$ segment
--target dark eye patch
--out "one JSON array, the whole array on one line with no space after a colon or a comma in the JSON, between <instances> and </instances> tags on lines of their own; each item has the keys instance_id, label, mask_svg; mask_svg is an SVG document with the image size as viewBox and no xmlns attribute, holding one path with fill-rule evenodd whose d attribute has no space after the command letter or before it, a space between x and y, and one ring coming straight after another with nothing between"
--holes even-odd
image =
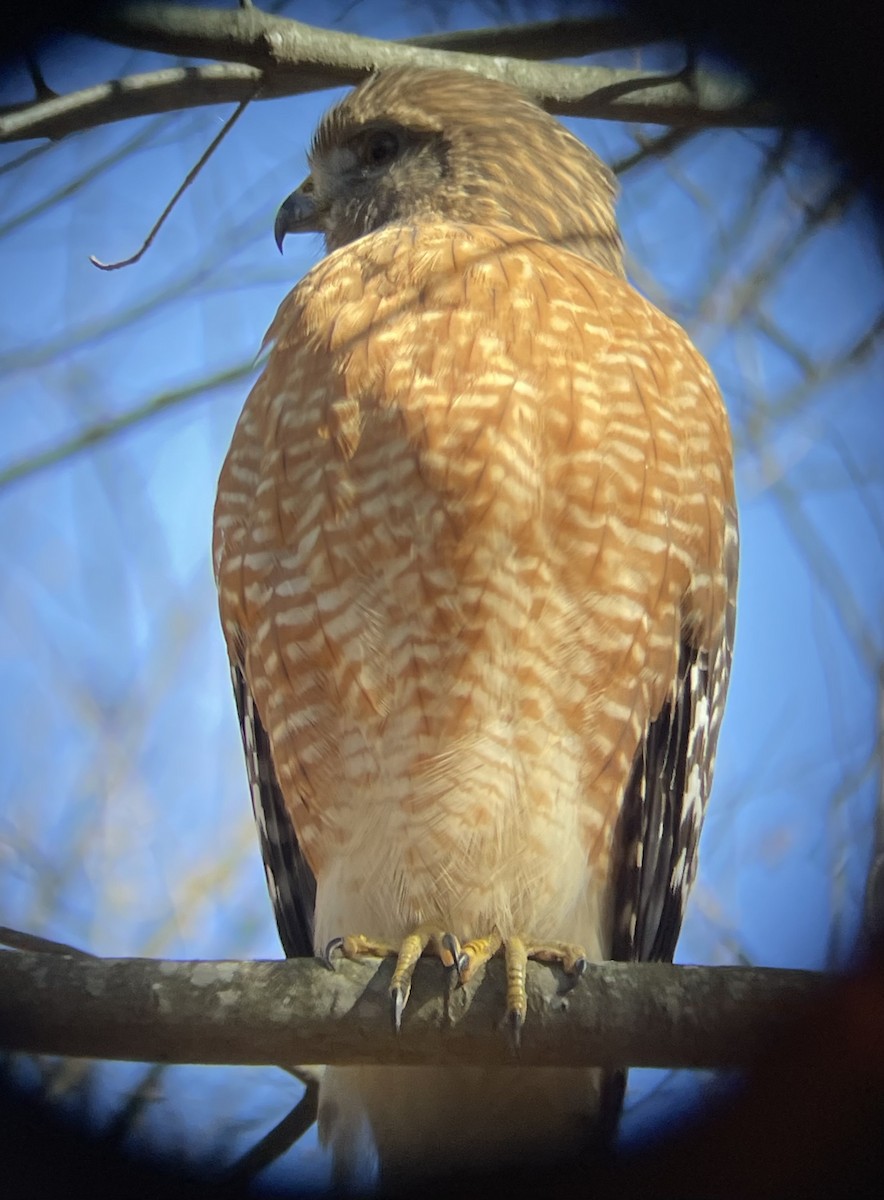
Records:
<instances>
[{"instance_id":1,"label":"dark eye patch","mask_svg":"<svg viewBox=\"0 0 884 1200\"><path fill-rule=\"evenodd\" d=\"M389 163L398 155L400 147L400 139L392 130L376 130L364 138L361 150L361 158L366 165L378 167Z\"/></svg>"}]
</instances>

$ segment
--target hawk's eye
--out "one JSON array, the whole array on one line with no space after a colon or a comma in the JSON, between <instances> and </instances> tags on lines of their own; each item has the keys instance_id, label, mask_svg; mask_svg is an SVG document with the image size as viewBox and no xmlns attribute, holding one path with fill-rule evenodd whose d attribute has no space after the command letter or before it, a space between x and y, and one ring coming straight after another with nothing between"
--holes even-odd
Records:
<instances>
[{"instance_id":1,"label":"hawk's eye","mask_svg":"<svg viewBox=\"0 0 884 1200\"><path fill-rule=\"evenodd\" d=\"M367 166L382 166L393 160L399 152L399 140L395 133L388 130L381 130L373 133L366 139L363 148L363 159Z\"/></svg>"}]
</instances>

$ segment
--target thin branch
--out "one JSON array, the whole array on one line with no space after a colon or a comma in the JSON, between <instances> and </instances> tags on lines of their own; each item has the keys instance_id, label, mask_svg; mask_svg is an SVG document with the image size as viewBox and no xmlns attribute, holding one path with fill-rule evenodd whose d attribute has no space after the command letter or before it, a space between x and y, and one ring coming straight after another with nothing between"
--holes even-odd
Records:
<instances>
[{"instance_id":1,"label":"thin branch","mask_svg":"<svg viewBox=\"0 0 884 1200\"><path fill-rule=\"evenodd\" d=\"M97 960L97 956L69 944L56 941L33 934L4 926L0 926L0 945L21 951L29 951L67 956L81 956Z\"/></svg>"},{"instance_id":2,"label":"thin branch","mask_svg":"<svg viewBox=\"0 0 884 1200\"><path fill-rule=\"evenodd\" d=\"M168 1064L151 1064L142 1077L125 1098L120 1108L114 1115L102 1138L106 1146L120 1146L129 1137L145 1110L162 1095L160 1085L163 1076L168 1069Z\"/></svg>"},{"instance_id":3,"label":"thin branch","mask_svg":"<svg viewBox=\"0 0 884 1200\"><path fill-rule=\"evenodd\" d=\"M176 67L130 76L96 85L43 102L9 106L0 112L0 143L43 137L55 139L120 120L208 105L241 102L251 97L257 87L263 86L263 98L268 99L295 93L280 80L275 88L264 82L263 73L257 69L236 64L213 64L200 67Z\"/></svg>"},{"instance_id":4,"label":"thin branch","mask_svg":"<svg viewBox=\"0 0 884 1200\"><path fill-rule=\"evenodd\" d=\"M305 1088L314 1086L318 1087L321 1082L324 1072L324 1067L320 1065L316 1066L300 1065L292 1066L281 1063L281 1069L285 1071L298 1081L303 1084Z\"/></svg>"},{"instance_id":5,"label":"thin branch","mask_svg":"<svg viewBox=\"0 0 884 1200\"><path fill-rule=\"evenodd\" d=\"M857 654L867 666L877 666L882 656L882 647L876 630L869 623L844 572L815 523L806 513L801 496L784 476L772 480L768 490L776 504L787 528L814 576L821 592L828 598L840 623L852 641Z\"/></svg>"},{"instance_id":6,"label":"thin branch","mask_svg":"<svg viewBox=\"0 0 884 1200\"><path fill-rule=\"evenodd\" d=\"M250 361L220 372L209 379L201 379L196 383L169 391L117 416L90 426L73 436L44 451L19 461L0 471L0 490L38 474L45 470L115 437L136 425L161 412L196 398L203 398L212 390L243 379L255 370L254 362Z\"/></svg>"},{"instance_id":7,"label":"thin branch","mask_svg":"<svg viewBox=\"0 0 884 1200\"><path fill-rule=\"evenodd\" d=\"M529 1011L518 1059L500 1028L506 987L504 963L496 959L466 987L448 990L449 975L437 960L419 962L401 1033L393 1034L389 998L392 961L341 962L333 972L314 959L267 962L189 962L134 959L96 961L50 955L9 952L0 954L0 1037L8 1051L136 1061L263 1065L284 1062L525 1065L568 1066L731 1067L747 1063L759 1048L824 987L823 976L801 971L673 966L669 964L598 964L567 991L563 973L540 964L528 964Z\"/></svg>"},{"instance_id":8,"label":"thin branch","mask_svg":"<svg viewBox=\"0 0 884 1200\"><path fill-rule=\"evenodd\" d=\"M757 266L746 274L742 284L731 289L730 302L725 326L733 329L745 315L755 309L764 293L771 291L776 280L781 277L787 267L822 226L841 217L856 194L856 185L848 178L837 178L818 196L804 203L804 220L790 225L789 234L757 254ZM700 303L698 314L701 318L705 311L705 298ZM756 199L760 203L763 181L756 191ZM707 296L718 281L714 279L707 291ZM772 156L773 162L779 152L775 147Z\"/></svg>"},{"instance_id":9,"label":"thin branch","mask_svg":"<svg viewBox=\"0 0 884 1200\"><path fill-rule=\"evenodd\" d=\"M54 148L53 143L47 142L40 145L29 148L17 157L6 162L0 165L0 177L7 174L12 173L33 160L41 157Z\"/></svg>"},{"instance_id":10,"label":"thin branch","mask_svg":"<svg viewBox=\"0 0 884 1200\"><path fill-rule=\"evenodd\" d=\"M140 291L126 308L112 308L96 316L77 322L73 319L53 336L38 330L31 342L0 351L0 375L10 375L15 372L39 369L48 363L59 365L67 356L82 352L86 347L92 352L104 341L146 318L156 318L157 312L177 304L249 286L249 281L240 274L234 278L229 271L226 280L213 261L217 248L210 242L199 247L199 254L179 270L150 289ZM230 256L267 236L267 223L252 212L229 229L224 246ZM278 274L274 277L280 287L286 283L285 278ZM268 279L260 277L254 281L259 285Z\"/></svg>"},{"instance_id":11,"label":"thin branch","mask_svg":"<svg viewBox=\"0 0 884 1200\"><path fill-rule=\"evenodd\" d=\"M817 376L817 365L809 352L793 338L786 333L775 320L766 313L760 302L754 313L752 319L757 330L761 333L776 347L789 357L798 368L804 376Z\"/></svg>"},{"instance_id":12,"label":"thin branch","mask_svg":"<svg viewBox=\"0 0 884 1200\"><path fill-rule=\"evenodd\" d=\"M697 131L689 129L670 129L651 139L641 133L636 138L636 150L610 164L611 168L615 174L620 175L627 173L636 167L657 158L663 157L672 153L696 135Z\"/></svg>"},{"instance_id":13,"label":"thin branch","mask_svg":"<svg viewBox=\"0 0 884 1200\"><path fill-rule=\"evenodd\" d=\"M147 251L161 228L181 197L196 178L204 166L241 116L254 96L240 103L234 112L224 123L221 129L188 173L149 232L138 251L126 259L108 263L101 261L94 255L90 255L90 261L98 268L104 271L111 271L123 268L137 263Z\"/></svg>"},{"instance_id":14,"label":"thin branch","mask_svg":"<svg viewBox=\"0 0 884 1200\"><path fill-rule=\"evenodd\" d=\"M765 414L765 424L769 427L781 422L803 410L814 393L840 380L860 366L879 348L884 331L884 314L877 317L852 343L808 374L792 387L768 402Z\"/></svg>"},{"instance_id":15,"label":"thin branch","mask_svg":"<svg viewBox=\"0 0 884 1200\"><path fill-rule=\"evenodd\" d=\"M208 66L175 68L129 77L42 102L11 106L0 117L0 141L61 136L98 125L145 114L247 99L258 85L265 100L357 83L372 71L389 66L458 67L514 84L535 96L551 113L692 127L775 124L779 118L770 104L756 98L749 83L735 75L699 68L669 76L639 70L537 63L498 54L488 55L440 49L442 38L431 46L389 42L319 28L249 9L218 10L168 5L140 5L105 14L79 29L131 47L218 60Z\"/></svg>"},{"instance_id":16,"label":"thin branch","mask_svg":"<svg viewBox=\"0 0 884 1200\"><path fill-rule=\"evenodd\" d=\"M695 319L708 319L714 311L713 300L719 287L732 270L742 245L758 229L758 213L772 186L783 178L784 168L793 139L793 131L786 130L779 133L774 143L766 149L761 163L753 179L747 183L737 214L719 240L714 259L709 265L702 295L697 299ZM762 260L766 265L770 260L770 253L765 253Z\"/></svg>"},{"instance_id":17,"label":"thin branch","mask_svg":"<svg viewBox=\"0 0 884 1200\"><path fill-rule=\"evenodd\" d=\"M318 1111L319 1085L317 1081L306 1085L304 1094L299 1101L285 1117L257 1143L232 1164L225 1176L225 1182L244 1184L288 1151L312 1126L316 1120Z\"/></svg>"},{"instance_id":18,"label":"thin branch","mask_svg":"<svg viewBox=\"0 0 884 1200\"><path fill-rule=\"evenodd\" d=\"M80 173L61 186L37 200L27 209L15 214L0 224L0 238L6 237L11 232L65 200L77 194L108 170L153 141L163 129L170 127L173 122L170 118L160 119L142 125L125 141L87 167ZM22 165L28 155L23 155L17 160L17 165ZM45 147L36 147L37 152Z\"/></svg>"},{"instance_id":19,"label":"thin branch","mask_svg":"<svg viewBox=\"0 0 884 1200\"><path fill-rule=\"evenodd\" d=\"M25 58L27 67L34 87L35 95L40 99L46 99L58 95L46 82L36 57L31 53L26 53Z\"/></svg>"}]
</instances>

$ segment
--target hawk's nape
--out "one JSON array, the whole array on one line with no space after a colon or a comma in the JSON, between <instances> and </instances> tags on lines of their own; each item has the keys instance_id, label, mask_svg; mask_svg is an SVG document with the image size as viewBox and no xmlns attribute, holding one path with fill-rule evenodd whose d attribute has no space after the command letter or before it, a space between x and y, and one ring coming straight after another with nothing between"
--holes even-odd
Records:
<instances>
[{"instance_id":1,"label":"hawk's nape","mask_svg":"<svg viewBox=\"0 0 884 1200\"><path fill-rule=\"evenodd\" d=\"M493 952L506 955L512 983L504 1005L516 1030L524 1017L524 958L552 957L577 970L583 959L672 957L692 879L730 668L737 561L731 442L725 410L709 368L681 330L625 282L611 173L582 143L518 91L459 71L394 70L370 78L325 117L312 144L309 177L279 211L276 233L308 228L323 232L330 253L285 298L267 336L272 350L239 420L219 483L214 549L222 622L233 668L268 879L287 953L338 946L348 953L394 953L397 1015L402 1015L415 954L435 951L466 979ZM319 1130L345 1171L366 1121L387 1177L543 1154L557 1157L585 1147L611 1088L592 1070L472 1068L342 1068L325 1072Z\"/></svg>"}]
</instances>

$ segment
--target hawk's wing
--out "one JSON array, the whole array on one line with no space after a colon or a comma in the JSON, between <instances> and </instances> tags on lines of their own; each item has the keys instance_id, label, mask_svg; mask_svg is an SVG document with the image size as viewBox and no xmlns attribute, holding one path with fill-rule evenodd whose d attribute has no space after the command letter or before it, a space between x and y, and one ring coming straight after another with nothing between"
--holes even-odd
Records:
<instances>
[{"instance_id":1,"label":"hawk's wing","mask_svg":"<svg viewBox=\"0 0 884 1200\"><path fill-rule=\"evenodd\" d=\"M280 938L287 957L308 957L314 954L313 935L316 886L315 878L300 849L292 821L288 814L272 760L269 740L241 667L235 664L232 668L232 678L246 762L253 809L258 830L264 867Z\"/></svg>"},{"instance_id":2,"label":"hawk's wing","mask_svg":"<svg viewBox=\"0 0 884 1200\"><path fill-rule=\"evenodd\" d=\"M612 958L622 961L671 960L678 940L688 895L696 873L700 832L711 785L717 742L729 677L735 627L738 544L737 516L731 509L726 517L725 560L728 598L722 640L714 651L696 646L687 635L682 640L676 681L670 698L651 725L637 753L621 810L619 835L622 851L616 885Z\"/></svg>"}]
</instances>

